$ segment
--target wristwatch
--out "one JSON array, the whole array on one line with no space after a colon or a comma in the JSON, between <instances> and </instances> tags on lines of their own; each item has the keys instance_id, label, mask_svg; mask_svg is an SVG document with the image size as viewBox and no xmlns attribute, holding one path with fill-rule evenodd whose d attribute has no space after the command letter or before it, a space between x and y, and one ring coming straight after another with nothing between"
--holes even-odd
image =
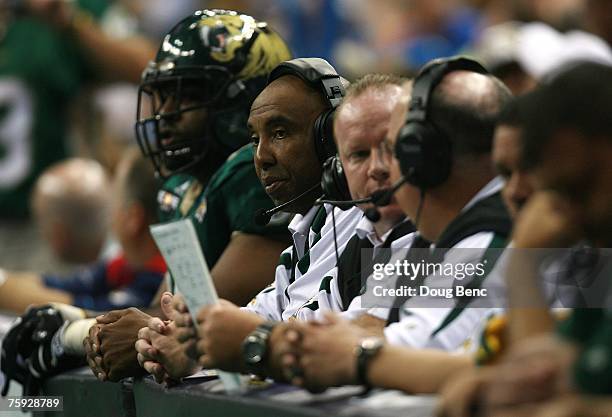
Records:
<instances>
[{"instance_id":1,"label":"wristwatch","mask_svg":"<svg viewBox=\"0 0 612 417\"><path fill-rule=\"evenodd\" d=\"M377 337L368 337L361 340L356 350L357 356L357 379L358 383L369 388L370 386L367 376L368 366L372 358L374 358L380 351L384 344L384 339Z\"/></svg>"},{"instance_id":2,"label":"wristwatch","mask_svg":"<svg viewBox=\"0 0 612 417\"><path fill-rule=\"evenodd\" d=\"M268 343L272 329L276 326L277 322L265 322L257 327L256 329L245 338L242 344L242 355L245 363L250 371L256 374L261 374L264 370L268 354Z\"/></svg>"}]
</instances>

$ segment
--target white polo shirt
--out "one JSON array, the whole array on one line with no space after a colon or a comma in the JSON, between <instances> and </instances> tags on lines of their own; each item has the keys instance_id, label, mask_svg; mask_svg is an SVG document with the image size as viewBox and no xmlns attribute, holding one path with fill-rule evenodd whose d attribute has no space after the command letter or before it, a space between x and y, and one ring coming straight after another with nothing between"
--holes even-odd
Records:
<instances>
[{"instance_id":1,"label":"white polo shirt","mask_svg":"<svg viewBox=\"0 0 612 417\"><path fill-rule=\"evenodd\" d=\"M337 258L342 252L346 244L355 233L355 229L363 215L361 210L354 208L344 211L326 204L322 206L315 206L304 215L296 215L288 227L293 237L293 245L282 252L276 271L274 283L258 294L245 308L269 320L282 321L292 318L309 319L314 317L319 305L316 299L322 279L337 265Z\"/></svg>"},{"instance_id":2,"label":"white polo shirt","mask_svg":"<svg viewBox=\"0 0 612 417\"><path fill-rule=\"evenodd\" d=\"M490 314L497 310L490 308L465 308L461 310L455 309L458 300L454 298L439 301L440 307L423 307L423 299L410 298L401 307L399 313L400 321L391 324L385 328L385 336L389 343L417 348L434 348L449 351L461 351L468 341ZM443 262L447 264L470 263L474 264L480 261L494 240L495 232L479 232L462 240L455 245L445 254ZM491 181L473 197L463 209L462 213L478 202L500 191L503 185L502 180L498 177ZM426 277L421 285L433 288L452 288L454 280L440 277L434 274ZM454 251L452 249L471 249Z\"/></svg>"},{"instance_id":3,"label":"white polo shirt","mask_svg":"<svg viewBox=\"0 0 612 417\"><path fill-rule=\"evenodd\" d=\"M334 267L322 280L316 299L319 305L319 309L316 315L317 319L325 311L332 311L341 312L342 316L348 319L352 319L364 314L369 314L386 320L388 313L388 309L380 308L362 308L360 296L355 297L351 302L347 310L343 311L343 303L338 280L338 268ZM373 256L377 255L378 251L382 246L394 229L390 230L381 237L376 234L373 224L364 215L356 226L355 233L359 239L368 239L373 246ZM415 232L400 237L392 242L388 248L392 250L397 250L410 247L415 236Z\"/></svg>"}]
</instances>

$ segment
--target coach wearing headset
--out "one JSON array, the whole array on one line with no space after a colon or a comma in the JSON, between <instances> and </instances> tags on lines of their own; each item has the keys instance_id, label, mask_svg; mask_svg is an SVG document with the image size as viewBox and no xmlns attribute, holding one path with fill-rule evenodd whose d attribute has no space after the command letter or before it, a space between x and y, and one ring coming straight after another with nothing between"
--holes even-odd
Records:
<instances>
[{"instance_id":1,"label":"coach wearing headset","mask_svg":"<svg viewBox=\"0 0 612 417\"><path fill-rule=\"evenodd\" d=\"M355 232L339 259L337 267L322 278L318 294L312 301L320 306L317 312L332 311L343 311L344 317L358 320L359 324L368 327L372 325L379 329L383 327L388 314L387 309L363 308L359 296L362 286L362 277L370 275L374 264L384 262L392 248L408 248L414 237L414 226L406 217L389 190L393 187L390 177L390 168L393 152L386 149L384 145L393 108L402 95L402 84L406 80L398 76L387 74L367 74L347 87L347 94L334 117L334 136L339 154L325 163L322 179L322 187L326 198L339 202L345 201L349 204L339 206L347 208L351 201L362 201L381 193L390 195L388 204L375 208L372 202L357 204L366 214L357 225ZM375 315L379 311L383 320L373 320L365 314Z\"/></svg>"},{"instance_id":2,"label":"coach wearing headset","mask_svg":"<svg viewBox=\"0 0 612 417\"><path fill-rule=\"evenodd\" d=\"M428 253L439 262L475 262L481 260L489 247L503 246L511 225L500 196L501 182L496 178L490 162L491 142L497 114L511 96L506 87L477 63L463 58L452 58L430 63L419 73L412 86L405 84L403 97L394 109L386 142L389 149L394 149L396 158L391 166L391 179L393 183L403 177L408 183L399 188L396 195L399 204L408 217L414 220L420 238L434 243ZM416 392L436 392L447 376L472 365L470 355L449 355L447 351L456 351L473 341L488 309L469 309L466 300L451 299L445 304L437 304L433 301L407 297L397 300L400 308L392 309L385 332L385 339L366 337L363 330L335 316L327 316L327 326L315 325L308 326L298 334L288 334L286 338L301 341L297 365L302 373L293 379L294 383L316 389L327 386L359 383ZM422 276L415 279L417 285L453 285L453 281L437 276ZM456 255L449 248L464 248L472 250ZM419 261L410 252L411 261Z\"/></svg>"},{"instance_id":3,"label":"coach wearing headset","mask_svg":"<svg viewBox=\"0 0 612 417\"><path fill-rule=\"evenodd\" d=\"M245 370L256 371L263 363L256 358L262 358L275 323L295 318L300 311L314 313L317 307L306 305L313 295L317 294L322 276L336 265L337 254L342 252L363 212L356 208L342 211L329 205L315 205L315 200L321 196L320 184L323 162L337 152L331 134L331 114L346 93L341 78L326 61L316 58L288 60L272 71L268 84L252 105L248 123L255 152L254 160L257 175L278 208L257 214L260 221L265 221L275 212L280 210L296 214L289 226L294 245L282 252L273 284L264 290L243 310L227 301L199 311L198 339L201 366L222 368L228 370ZM251 350L261 352L249 361L242 358L241 343L252 331L256 336ZM188 324L188 316L183 315L184 319L179 325Z\"/></svg>"}]
</instances>

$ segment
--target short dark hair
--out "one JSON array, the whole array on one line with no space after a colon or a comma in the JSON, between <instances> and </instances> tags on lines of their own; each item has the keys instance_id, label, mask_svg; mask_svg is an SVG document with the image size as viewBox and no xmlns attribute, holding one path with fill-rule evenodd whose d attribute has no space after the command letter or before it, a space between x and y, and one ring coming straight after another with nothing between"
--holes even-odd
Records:
<instances>
[{"instance_id":1,"label":"short dark hair","mask_svg":"<svg viewBox=\"0 0 612 417\"><path fill-rule=\"evenodd\" d=\"M579 62L565 68L533 91L518 99L518 104L522 120L524 144L523 148L522 163L525 167L532 167L540 163L545 146L550 142L555 132L564 129L573 129L587 137L608 137L612 141L612 118L610 112L612 108L612 67L591 62Z\"/></svg>"},{"instance_id":2,"label":"short dark hair","mask_svg":"<svg viewBox=\"0 0 612 417\"><path fill-rule=\"evenodd\" d=\"M131 148L128 152L129 164L123 186L126 198L141 204L150 222L155 223L158 219L158 210L157 195L160 185L152 165L148 159L142 156L141 152L136 148Z\"/></svg>"},{"instance_id":3,"label":"short dark hair","mask_svg":"<svg viewBox=\"0 0 612 417\"><path fill-rule=\"evenodd\" d=\"M449 97L443 88L437 87L433 92L430 104L430 120L439 130L451 140L454 155L461 155L479 154L491 152L494 132L500 111L512 97L511 92L500 80L491 75L487 75L493 84L492 94L484 99L477 102L465 100L456 100Z\"/></svg>"}]
</instances>

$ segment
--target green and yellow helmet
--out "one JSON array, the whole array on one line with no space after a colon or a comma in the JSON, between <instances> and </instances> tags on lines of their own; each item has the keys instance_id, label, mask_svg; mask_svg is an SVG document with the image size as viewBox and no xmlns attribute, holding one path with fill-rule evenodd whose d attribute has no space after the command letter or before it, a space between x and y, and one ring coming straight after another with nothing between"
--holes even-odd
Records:
<instances>
[{"instance_id":1,"label":"green and yellow helmet","mask_svg":"<svg viewBox=\"0 0 612 417\"><path fill-rule=\"evenodd\" d=\"M181 171L193 171L209 150L213 141L216 148L228 154L248 142L246 124L251 103L266 85L267 76L278 64L291 58L291 54L283 39L264 22L259 22L250 16L227 10L200 10L179 22L164 38L156 57L144 71L139 91L136 131L137 140L144 154L151 159L158 173L164 177ZM183 113L206 107L205 127L199 137L190 137L172 141L163 140L161 125L171 119L180 118ZM175 106L168 109L163 103L171 95ZM190 97L188 106L180 104Z\"/></svg>"}]
</instances>

